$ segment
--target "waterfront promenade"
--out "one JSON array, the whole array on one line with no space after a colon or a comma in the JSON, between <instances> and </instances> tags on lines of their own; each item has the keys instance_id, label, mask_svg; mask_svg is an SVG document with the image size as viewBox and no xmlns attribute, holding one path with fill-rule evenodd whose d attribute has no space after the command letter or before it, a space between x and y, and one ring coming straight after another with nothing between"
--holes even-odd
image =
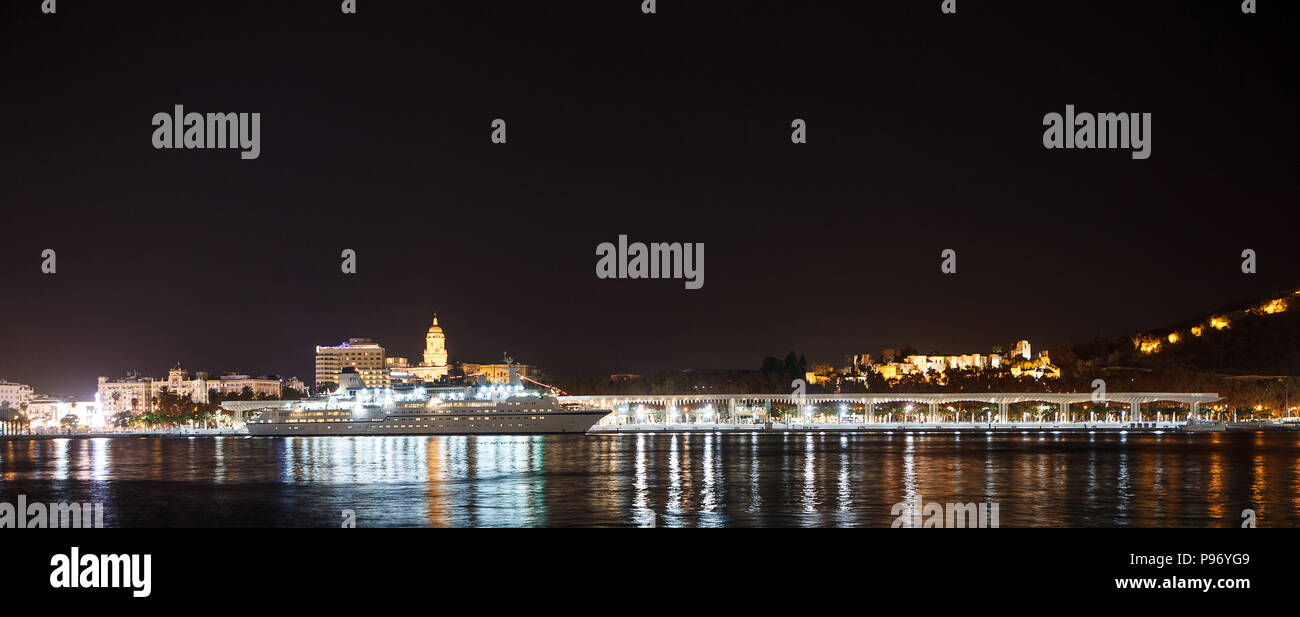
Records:
<instances>
[{"instance_id":1,"label":"waterfront promenade","mask_svg":"<svg viewBox=\"0 0 1300 617\"><path fill-rule=\"evenodd\" d=\"M612 410L589 433L596 434L680 432L695 433L865 432L1070 432L1173 431L1205 418L1203 407L1222 400L1215 393L908 393L887 392L842 394L708 394L560 396L559 401L567 406ZM295 401L239 401L222 404L233 414L236 428L216 429L123 430L42 432L11 435L2 438L37 439L130 437L180 438L248 435L241 425L245 413L287 406ZM1220 416L1218 430L1296 430L1300 423L1276 422L1238 423ZM1216 430L1202 424L1193 430Z\"/></svg>"},{"instance_id":2,"label":"waterfront promenade","mask_svg":"<svg viewBox=\"0 0 1300 617\"><path fill-rule=\"evenodd\" d=\"M670 432L755 434L766 433L805 432L944 433L971 432L975 433L1052 432L1147 432L1180 430L1186 422L1162 421L1158 422L1106 423L1096 422L1021 422L999 423L975 422L932 422L824 423L766 423L746 424L712 423L657 424L647 423L618 425L606 424L594 426L588 434L647 433Z\"/></svg>"},{"instance_id":3,"label":"waterfront promenade","mask_svg":"<svg viewBox=\"0 0 1300 617\"><path fill-rule=\"evenodd\" d=\"M1133 424L1151 424L1169 427L1202 417L1202 407L1222 400L1216 393L1088 392L1076 393L913 393L887 392L879 393L811 394L710 394L561 396L563 404L612 410L598 426L655 424L664 425L763 425L774 422L794 425L849 425L865 427L857 430L879 430L880 426L949 424L954 428L979 427L1017 429L1028 424L1091 425L1117 429Z\"/></svg>"},{"instance_id":4,"label":"waterfront promenade","mask_svg":"<svg viewBox=\"0 0 1300 617\"><path fill-rule=\"evenodd\" d=\"M598 424L587 433L593 435L655 433L778 434L783 433L945 433L1038 433L1151 432L1183 431L1187 422L1166 420L1157 422L993 422L931 422L823 423L743 423L739 424L702 422L661 424L646 422L635 424ZM149 437L171 439L226 437L249 437L248 432L242 428L214 430L156 430L134 431L130 430L47 433L25 433L0 436L0 440L44 440L116 438L121 439ZM1216 427L1199 427L1192 432L1251 431L1300 431L1300 421L1277 420L1221 424Z\"/></svg>"}]
</instances>

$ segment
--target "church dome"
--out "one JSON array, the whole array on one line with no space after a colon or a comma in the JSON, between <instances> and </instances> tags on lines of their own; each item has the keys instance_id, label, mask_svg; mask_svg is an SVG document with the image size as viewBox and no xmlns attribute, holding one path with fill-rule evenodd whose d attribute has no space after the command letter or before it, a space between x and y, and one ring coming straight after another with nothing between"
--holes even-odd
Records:
<instances>
[{"instance_id":1,"label":"church dome","mask_svg":"<svg viewBox=\"0 0 1300 617\"><path fill-rule=\"evenodd\" d=\"M447 359L446 342L446 337L442 329L438 324L437 316L435 312L432 324L429 328L426 337L426 343L421 367L434 367L438 369L435 374L422 375L427 379L434 379L446 374Z\"/></svg>"}]
</instances>

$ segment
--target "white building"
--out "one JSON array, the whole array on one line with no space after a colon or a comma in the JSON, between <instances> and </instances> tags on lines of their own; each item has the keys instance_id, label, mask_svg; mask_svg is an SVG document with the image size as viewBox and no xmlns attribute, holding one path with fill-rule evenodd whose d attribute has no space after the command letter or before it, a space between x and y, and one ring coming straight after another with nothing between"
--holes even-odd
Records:
<instances>
[{"instance_id":1,"label":"white building","mask_svg":"<svg viewBox=\"0 0 1300 617\"><path fill-rule=\"evenodd\" d=\"M170 393L189 397L196 402L208 402L211 391L223 396L239 395L245 393L246 389L254 395L275 399L280 398L282 390L281 382L277 379L239 374L228 374L212 380L205 372L198 372L192 378L179 364L170 370L166 380L131 375L122 379L110 381L108 377L99 377L97 393L104 417L111 418L118 413L127 412L135 414L152 409L154 400L165 387Z\"/></svg>"},{"instance_id":2,"label":"white building","mask_svg":"<svg viewBox=\"0 0 1300 617\"><path fill-rule=\"evenodd\" d=\"M383 348L369 339L351 337L348 341L337 346L316 346L316 387L326 383L339 384L339 375L344 368L354 368L368 388L390 387L391 382Z\"/></svg>"},{"instance_id":3,"label":"white building","mask_svg":"<svg viewBox=\"0 0 1300 617\"><path fill-rule=\"evenodd\" d=\"M17 383L0 380L0 408L7 407L16 410L21 409L22 403L28 403L33 397L33 390L31 386Z\"/></svg>"},{"instance_id":4,"label":"white building","mask_svg":"<svg viewBox=\"0 0 1300 617\"><path fill-rule=\"evenodd\" d=\"M1011 353L1012 356L1020 355L1025 360L1032 360L1030 343L1026 340L1020 340L1015 345Z\"/></svg>"},{"instance_id":5,"label":"white building","mask_svg":"<svg viewBox=\"0 0 1300 617\"><path fill-rule=\"evenodd\" d=\"M870 365L872 369L887 379L894 379L904 375L915 374L926 375L929 371L938 374L948 370L957 371L995 369L1002 367L1003 359L999 353L986 354L974 353L957 355L913 355L905 357L902 362L893 362ZM1015 346L1015 355L1024 354L1027 360L1029 352L1029 342L1021 341Z\"/></svg>"},{"instance_id":6,"label":"white building","mask_svg":"<svg viewBox=\"0 0 1300 617\"><path fill-rule=\"evenodd\" d=\"M78 425L94 428L102 428L105 424L104 417L100 412L95 402L82 402L68 401L53 397L45 396L36 396L29 404L27 415L34 429L51 428L61 428L63 419L70 414L76 416Z\"/></svg>"},{"instance_id":7,"label":"white building","mask_svg":"<svg viewBox=\"0 0 1300 617\"><path fill-rule=\"evenodd\" d=\"M419 385L424 383L424 379L412 372L413 366L410 365L408 359L404 357L394 357L390 356L385 358L385 364L388 369L390 378L390 382L393 386L404 385Z\"/></svg>"},{"instance_id":8,"label":"white building","mask_svg":"<svg viewBox=\"0 0 1300 617\"><path fill-rule=\"evenodd\" d=\"M59 421L66 415L69 403L63 399L41 395L36 395L29 403L27 414L33 427L59 426Z\"/></svg>"},{"instance_id":9,"label":"white building","mask_svg":"<svg viewBox=\"0 0 1300 617\"><path fill-rule=\"evenodd\" d=\"M132 374L124 378L110 381L108 377L102 376L98 377L98 384L97 395L105 416L110 418L125 411L134 415L151 409L154 395L153 379Z\"/></svg>"}]
</instances>

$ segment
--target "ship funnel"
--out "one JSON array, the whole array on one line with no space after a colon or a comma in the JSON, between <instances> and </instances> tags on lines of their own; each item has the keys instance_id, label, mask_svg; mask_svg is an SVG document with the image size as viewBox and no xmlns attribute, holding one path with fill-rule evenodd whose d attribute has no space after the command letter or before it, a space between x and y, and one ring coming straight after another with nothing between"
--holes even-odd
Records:
<instances>
[{"instance_id":1,"label":"ship funnel","mask_svg":"<svg viewBox=\"0 0 1300 617\"><path fill-rule=\"evenodd\" d=\"M349 390L362 389L366 386L360 375L353 368L349 367L344 369L339 375L339 386L335 393L338 394L346 394Z\"/></svg>"}]
</instances>

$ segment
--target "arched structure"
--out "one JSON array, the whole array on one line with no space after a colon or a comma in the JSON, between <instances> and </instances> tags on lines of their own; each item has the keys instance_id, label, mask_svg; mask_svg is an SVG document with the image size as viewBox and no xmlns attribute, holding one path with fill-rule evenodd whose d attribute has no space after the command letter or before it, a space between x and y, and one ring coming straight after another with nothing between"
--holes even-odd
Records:
<instances>
[{"instance_id":1,"label":"arched structure","mask_svg":"<svg viewBox=\"0 0 1300 617\"><path fill-rule=\"evenodd\" d=\"M787 394L588 395L560 397L563 403L615 410L597 426L633 426L645 424L680 425L736 425L769 423L773 417L754 411L759 407L769 410L775 405L800 410L791 426L810 426L815 417L826 418L830 411L834 420L814 423L827 428L859 425L863 429L919 425L934 426L947 424L954 428L968 427L1017 428L1029 424L1049 424L1061 428L1123 428L1131 424L1135 428L1167 428L1199 416L1200 406L1220 401L1221 397L1214 393L1089 392L1075 393L918 393L884 392L880 393L824 394L805 395ZM983 420L943 423L941 407L960 403L985 403L989 407ZM1186 413L1146 422L1141 413L1142 405L1159 401L1175 402L1186 406ZM1113 420L1108 416L1099 421L1091 412L1087 416L1072 413L1071 404L1118 404L1122 409ZM1018 403L1039 403L1052 406L1052 414L1041 413L1033 420L1011 418L1010 406ZM901 424L879 416L877 406L906 402L911 405Z\"/></svg>"}]
</instances>

